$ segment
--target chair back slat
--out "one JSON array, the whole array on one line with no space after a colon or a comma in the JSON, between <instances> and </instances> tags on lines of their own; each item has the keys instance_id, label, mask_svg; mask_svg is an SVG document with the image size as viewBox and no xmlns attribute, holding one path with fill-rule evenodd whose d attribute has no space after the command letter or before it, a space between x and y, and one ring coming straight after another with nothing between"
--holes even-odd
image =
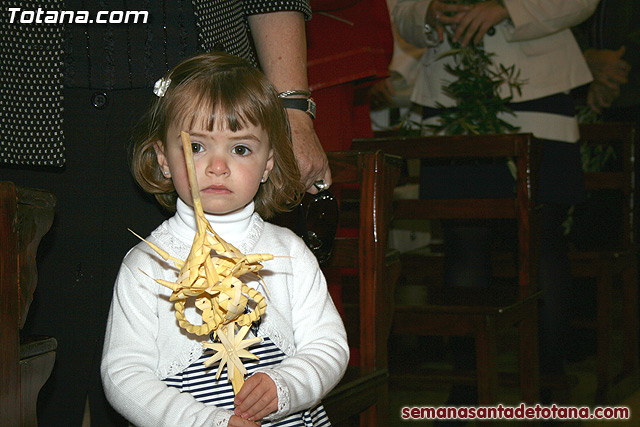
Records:
<instances>
[{"instance_id":1,"label":"chair back slat","mask_svg":"<svg viewBox=\"0 0 640 427\"><path fill-rule=\"evenodd\" d=\"M604 171L602 172L585 172L584 176L585 182L585 188L589 190L616 189L624 188L625 185L629 182L628 179L623 172L608 172Z\"/></svg>"},{"instance_id":2,"label":"chair back slat","mask_svg":"<svg viewBox=\"0 0 640 427\"><path fill-rule=\"evenodd\" d=\"M508 199L445 199L399 200L394 201L394 219L409 219L413 220L428 219L464 219L479 218L488 219L515 218L516 214L517 206L512 197Z\"/></svg>"},{"instance_id":3,"label":"chair back slat","mask_svg":"<svg viewBox=\"0 0 640 427\"><path fill-rule=\"evenodd\" d=\"M636 201L634 197L635 185L635 159L636 155L635 138L635 127L633 123L596 123L592 124L580 124L581 142L586 150L595 148L604 149L611 148L615 154L611 162L613 166L605 165L603 170L592 170L585 172L585 190L590 191L611 190L620 194L623 202L620 208L622 212L621 234L619 239L619 248L626 249L633 245L636 239L637 226L634 215Z\"/></svg>"},{"instance_id":4,"label":"chair back slat","mask_svg":"<svg viewBox=\"0 0 640 427\"><path fill-rule=\"evenodd\" d=\"M516 141L515 144L525 143L531 137L526 134L494 134L490 135L466 135L444 136L412 137L404 137L398 136L374 138L357 138L353 140L351 149L356 151L361 150L380 150L386 153L393 154L406 159L415 158L464 158L469 157L482 158L505 157L516 155L519 148L514 148L514 137ZM415 153L417 148L421 154Z\"/></svg>"}]
</instances>

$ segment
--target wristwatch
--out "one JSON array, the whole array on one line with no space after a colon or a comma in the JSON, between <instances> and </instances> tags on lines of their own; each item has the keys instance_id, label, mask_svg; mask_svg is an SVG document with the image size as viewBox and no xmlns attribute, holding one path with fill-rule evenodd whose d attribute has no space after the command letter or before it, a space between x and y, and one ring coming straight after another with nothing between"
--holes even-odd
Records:
<instances>
[{"instance_id":1,"label":"wristwatch","mask_svg":"<svg viewBox=\"0 0 640 427\"><path fill-rule=\"evenodd\" d=\"M314 120L316 116L316 104L312 98L280 98L285 108L290 109L297 109L306 112Z\"/></svg>"}]
</instances>

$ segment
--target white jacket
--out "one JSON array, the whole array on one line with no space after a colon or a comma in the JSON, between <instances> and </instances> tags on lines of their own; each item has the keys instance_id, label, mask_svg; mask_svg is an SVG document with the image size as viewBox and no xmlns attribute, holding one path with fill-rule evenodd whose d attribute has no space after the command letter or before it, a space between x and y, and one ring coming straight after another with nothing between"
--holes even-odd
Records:
<instances>
[{"instance_id":1,"label":"white jacket","mask_svg":"<svg viewBox=\"0 0 640 427\"><path fill-rule=\"evenodd\" d=\"M495 53L494 62L508 67L514 64L520 71L520 79L527 82L522 87L522 95L514 94L513 102L526 101L564 92L590 82L592 78L581 51L569 28L582 22L594 12L599 0L503 0L511 18L496 25L494 35L485 35L483 40L486 51ZM452 76L444 70L445 64L453 62L451 55L437 61L437 55L450 50L446 36L444 42L435 48L428 48L421 59L422 65L411 100L423 106L435 107L438 102L445 106L454 106L453 100L442 93L441 88L444 80L452 81ZM419 47L427 46L424 31L425 16L431 0L399 0L391 13L399 33L405 40Z\"/></svg>"},{"instance_id":2,"label":"white jacket","mask_svg":"<svg viewBox=\"0 0 640 427\"><path fill-rule=\"evenodd\" d=\"M191 395L166 386L161 379L180 372L202 355L202 341L208 338L188 334L178 326L170 296L171 290L154 282L151 278L176 281L177 271L171 263L164 261L142 241L126 255L116 282L106 333L101 371L106 396L115 409L137 426L226 426L233 412L197 402ZM270 253L277 257L273 260L264 262L261 274L268 288L254 281L246 282L267 297L267 308L259 328L260 334L267 336L288 356L280 365L264 371L277 384L279 409L271 418L276 419L314 406L339 382L346 368L349 354L344 325L327 291L326 282L314 256L297 236L289 230L266 223L255 213L249 217L244 239L240 242L229 241L245 254ZM161 224L148 239L177 258L186 259L195 233L193 218L179 203L178 214ZM194 311L186 314L194 324L198 317Z\"/></svg>"}]
</instances>

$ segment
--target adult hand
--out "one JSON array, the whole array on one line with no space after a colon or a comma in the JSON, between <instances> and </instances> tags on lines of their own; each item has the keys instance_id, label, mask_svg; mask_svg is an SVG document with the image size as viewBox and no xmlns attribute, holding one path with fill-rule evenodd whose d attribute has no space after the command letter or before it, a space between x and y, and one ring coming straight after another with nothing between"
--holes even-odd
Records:
<instances>
[{"instance_id":1,"label":"adult hand","mask_svg":"<svg viewBox=\"0 0 640 427\"><path fill-rule=\"evenodd\" d=\"M395 92L390 77L375 83L369 90L369 95L370 107L372 111L376 111L393 106L394 105L393 98Z\"/></svg>"},{"instance_id":2,"label":"adult hand","mask_svg":"<svg viewBox=\"0 0 640 427\"><path fill-rule=\"evenodd\" d=\"M435 0L428 6L425 22L437 30L440 43L444 40L444 26L450 24L454 25L458 23L459 15L464 12L472 8L468 5L462 5L446 3L439 0Z\"/></svg>"},{"instance_id":3,"label":"adult hand","mask_svg":"<svg viewBox=\"0 0 640 427\"><path fill-rule=\"evenodd\" d=\"M622 59L626 50L625 46L621 46L617 51L605 49L589 49L584 52L584 56L596 82L615 90L620 88L620 85L627 83L629 74L631 67L626 61Z\"/></svg>"},{"instance_id":4,"label":"adult hand","mask_svg":"<svg viewBox=\"0 0 640 427\"><path fill-rule=\"evenodd\" d=\"M507 9L499 4L495 1L486 1L474 5L465 12L456 16L454 25L455 31L452 39L455 43L459 41L464 48L471 42L475 44L479 44L488 30L509 17Z\"/></svg>"},{"instance_id":5,"label":"adult hand","mask_svg":"<svg viewBox=\"0 0 640 427\"><path fill-rule=\"evenodd\" d=\"M234 403L236 406L234 413L246 420L259 420L271 413L276 411L278 407L277 389L275 384L269 376L263 373L256 373L247 379L234 399Z\"/></svg>"},{"instance_id":6,"label":"adult hand","mask_svg":"<svg viewBox=\"0 0 640 427\"><path fill-rule=\"evenodd\" d=\"M587 104L595 113L600 113L602 109L610 107L615 99L620 95L620 87L628 82L628 75L632 67L622 58L627 48L623 46L616 51L605 49L589 49L584 52L584 56L595 80L590 84L587 96Z\"/></svg>"},{"instance_id":7,"label":"adult hand","mask_svg":"<svg viewBox=\"0 0 640 427\"><path fill-rule=\"evenodd\" d=\"M300 110L291 109L287 109L291 130L294 153L297 161L301 176L301 180L307 192L315 195L318 191L313 184L317 181L324 180L327 185L332 184L331 173L326 155L313 128L313 121L306 113Z\"/></svg>"},{"instance_id":8,"label":"adult hand","mask_svg":"<svg viewBox=\"0 0 640 427\"><path fill-rule=\"evenodd\" d=\"M587 97L587 105L595 112L599 114L603 109L611 106L613 102L620 94L620 88L612 88L597 81L593 81L589 86Z\"/></svg>"}]
</instances>

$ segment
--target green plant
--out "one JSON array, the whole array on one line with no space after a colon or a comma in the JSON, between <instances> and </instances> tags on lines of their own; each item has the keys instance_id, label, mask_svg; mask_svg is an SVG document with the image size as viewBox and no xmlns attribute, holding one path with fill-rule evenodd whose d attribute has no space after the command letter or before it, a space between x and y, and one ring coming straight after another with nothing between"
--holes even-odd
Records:
<instances>
[{"instance_id":1,"label":"green plant","mask_svg":"<svg viewBox=\"0 0 640 427\"><path fill-rule=\"evenodd\" d=\"M436 134L484 134L517 132L518 128L499 118L501 113L514 114L509 106L515 92L521 94L521 86L527 82L520 80L520 72L515 65L508 66L493 63L494 53L486 52L482 43L476 45L470 44L464 47L452 41L453 32L448 28L446 34L452 49L439 55L438 59L447 56L453 56L454 64L446 66L446 70L451 74L454 79L443 84L443 91L455 101L455 107L448 108L440 104L436 105L441 111L438 125L427 125ZM499 94L499 87L508 87L509 95L504 97ZM457 3L468 4L477 3L477 0L458 0Z\"/></svg>"},{"instance_id":2,"label":"green plant","mask_svg":"<svg viewBox=\"0 0 640 427\"><path fill-rule=\"evenodd\" d=\"M520 79L520 70L513 64L507 67L503 64L495 64L493 60L494 53L485 51L483 43L475 44L471 43L463 47L459 42L453 42L453 31L447 27L446 35L452 48L438 56L437 60L447 56L453 56L454 63L445 65L445 70L456 79L444 83L442 88L444 93L451 97L455 102L455 107L448 108L438 102L437 106L441 111L436 125L426 125L435 134L457 135L464 134L500 134L517 132L519 128L500 118L500 114L514 114L509 105L515 92L521 95L521 86L527 82ZM516 175L515 165L512 159L507 159L507 165L512 175ZM499 89L505 85L508 89L509 96L502 96ZM456 0L462 4L471 4L479 2L478 0Z\"/></svg>"}]
</instances>

